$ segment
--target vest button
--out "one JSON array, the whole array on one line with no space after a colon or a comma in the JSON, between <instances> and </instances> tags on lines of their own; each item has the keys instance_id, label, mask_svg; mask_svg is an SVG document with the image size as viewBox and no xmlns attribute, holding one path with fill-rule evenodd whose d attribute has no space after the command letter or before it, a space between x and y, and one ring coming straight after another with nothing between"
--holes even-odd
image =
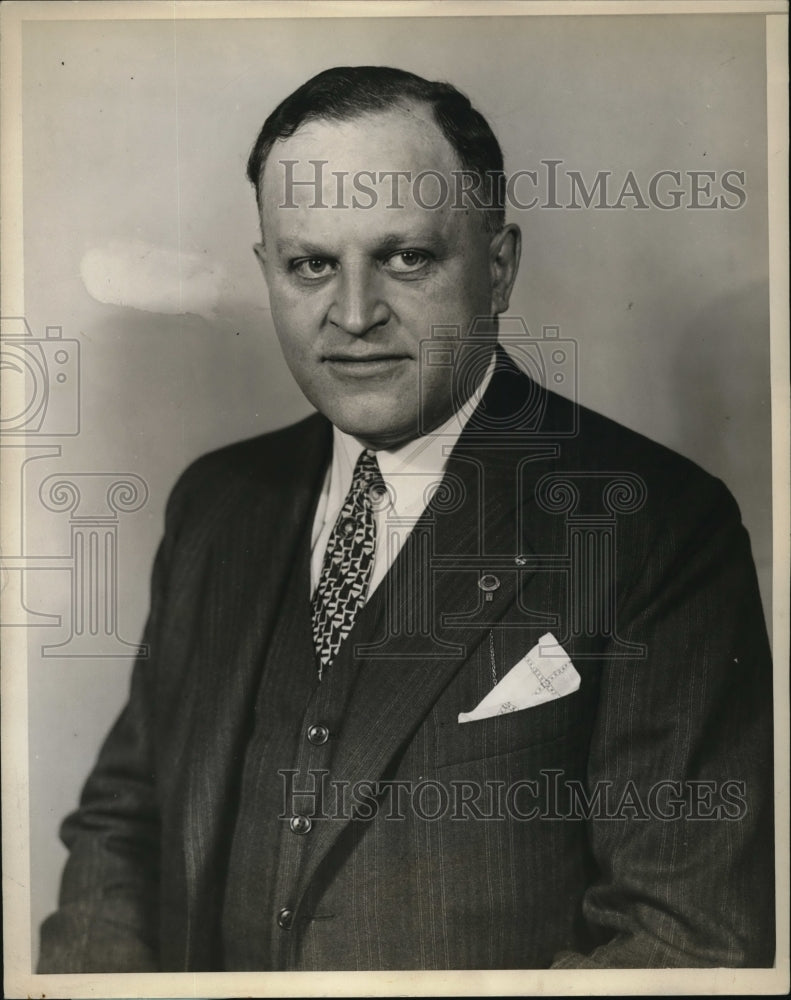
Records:
<instances>
[{"instance_id":1,"label":"vest button","mask_svg":"<svg viewBox=\"0 0 791 1000\"><path fill-rule=\"evenodd\" d=\"M283 908L278 912L277 919L277 923L280 928L284 930L287 930L291 928L293 923L294 914L292 910L288 908Z\"/></svg>"},{"instance_id":2,"label":"vest button","mask_svg":"<svg viewBox=\"0 0 791 1000\"><path fill-rule=\"evenodd\" d=\"M307 738L310 743L318 746L327 743L330 735L329 730L326 726L318 724L316 725L311 725L307 731Z\"/></svg>"},{"instance_id":3,"label":"vest button","mask_svg":"<svg viewBox=\"0 0 791 1000\"><path fill-rule=\"evenodd\" d=\"M346 538L350 538L355 532L357 528L357 522L352 518L345 518L341 525L341 531Z\"/></svg>"},{"instance_id":4,"label":"vest button","mask_svg":"<svg viewBox=\"0 0 791 1000\"><path fill-rule=\"evenodd\" d=\"M293 833L301 835L307 834L312 829L312 822L309 817L301 815L294 815L290 821L290 828Z\"/></svg>"}]
</instances>

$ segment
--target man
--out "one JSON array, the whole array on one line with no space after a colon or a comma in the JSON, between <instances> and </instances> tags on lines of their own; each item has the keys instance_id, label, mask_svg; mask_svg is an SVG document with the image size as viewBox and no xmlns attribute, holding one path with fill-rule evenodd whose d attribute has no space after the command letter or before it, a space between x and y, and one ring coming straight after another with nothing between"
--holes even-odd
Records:
<instances>
[{"instance_id":1,"label":"man","mask_svg":"<svg viewBox=\"0 0 791 1000\"><path fill-rule=\"evenodd\" d=\"M496 344L519 264L520 233L503 218L503 156L487 123L454 88L381 66L326 70L287 98L266 121L249 161L263 232L256 251L266 277L275 327L292 374L319 413L294 426L203 456L186 471L173 491L153 577L147 658L135 666L130 697L62 834L70 851L57 912L43 925L40 971L649 967L771 964L774 954L771 789L771 678L768 647L748 542L735 503L723 485L678 455L548 391L539 382L565 370L564 346L502 331L513 357Z\"/></svg>"}]
</instances>

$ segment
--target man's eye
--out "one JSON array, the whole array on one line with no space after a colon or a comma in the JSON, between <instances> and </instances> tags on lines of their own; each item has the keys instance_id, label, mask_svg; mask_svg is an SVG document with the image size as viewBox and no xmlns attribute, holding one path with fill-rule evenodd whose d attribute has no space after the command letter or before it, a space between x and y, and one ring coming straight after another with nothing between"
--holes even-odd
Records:
<instances>
[{"instance_id":1,"label":"man's eye","mask_svg":"<svg viewBox=\"0 0 791 1000\"><path fill-rule=\"evenodd\" d=\"M385 265L393 272L406 274L417 271L425 267L428 262L428 257L420 251L408 250L397 252L388 258Z\"/></svg>"},{"instance_id":2,"label":"man's eye","mask_svg":"<svg viewBox=\"0 0 791 1000\"><path fill-rule=\"evenodd\" d=\"M303 258L292 263L292 270L304 278L311 279L315 279L327 276L332 271L332 265L329 260L322 258Z\"/></svg>"}]
</instances>

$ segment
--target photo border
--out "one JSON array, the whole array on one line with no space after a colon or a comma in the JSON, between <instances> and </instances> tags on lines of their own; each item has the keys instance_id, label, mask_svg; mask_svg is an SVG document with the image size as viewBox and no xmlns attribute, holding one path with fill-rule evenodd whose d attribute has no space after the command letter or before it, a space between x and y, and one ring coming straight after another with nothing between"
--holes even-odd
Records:
<instances>
[{"instance_id":1,"label":"photo border","mask_svg":"<svg viewBox=\"0 0 791 1000\"><path fill-rule=\"evenodd\" d=\"M27 772L28 762L27 630L4 630L2 683L3 895L6 996L88 997L367 996L579 995L785 993L789 985L789 793L786 779L789 768L788 664L789 660L789 375L788 194L787 7L781 0L737 0L641 2L626 0L516 3L484 2L290 2L286 3L186 2L56 2L2 4L2 241L2 298L4 315L25 315L22 214L21 29L24 20L101 20L310 17L609 16L659 14L766 14L767 103L768 140L774 565L772 614L775 669L774 711L775 716L777 959L774 969L524 970L446 972L186 973L75 975L35 975L26 971L31 967ZM18 499L3 481L3 521L19 516Z\"/></svg>"}]
</instances>

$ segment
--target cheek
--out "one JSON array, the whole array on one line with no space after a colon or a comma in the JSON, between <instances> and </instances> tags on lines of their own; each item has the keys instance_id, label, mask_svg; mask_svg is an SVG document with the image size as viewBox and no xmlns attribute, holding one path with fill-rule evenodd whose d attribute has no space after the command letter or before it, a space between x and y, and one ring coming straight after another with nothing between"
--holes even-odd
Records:
<instances>
[{"instance_id":1,"label":"cheek","mask_svg":"<svg viewBox=\"0 0 791 1000\"><path fill-rule=\"evenodd\" d=\"M457 286L457 300L459 307L464 309L468 315L472 314L477 315L486 314L490 311L491 299L491 285L488 265L482 263L475 267L466 269L463 277Z\"/></svg>"},{"instance_id":2,"label":"cheek","mask_svg":"<svg viewBox=\"0 0 791 1000\"><path fill-rule=\"evenodd\" d=\"M276 307L280 310L299 310L311 307L321 296L316 293L320 290L315 286L310 287L299 281L295 274L291 273L288 267L278 262L265 271L265 276L273 311Z\"/></svg>"},{"instance_id":3,"label":"cheek","mask_svg":"<svg viewBox=\"0 0 791 1000\"><path fill-rule=\"evenodd\" d=\"M315 380L315 364L311 350L314 338L309 337L307 325L300 322L300 317L295 312L285 309L282 314L277 312L273 306L272 313L275 330L283 357L296 380L302 386Z\"/></svg>"},{"instance_id":4,"label":"cheek","mask_svg":"<svg viewBox=\"0 0 791 1000\"><path fill-rule=\"evenodd\" d=\"M285 289L274 284L270 288L270 307L275 330L286 354L300 354L315 338L317 305L303 295L295 294L292 289Z\"/></svg>"},{"instance_id":5,"label":"cheek","mask_svg":"<svg viewBox=\"0 0 791 1000\"><path fill-rule=\"evenodd\" d=\"M419 371L417 391L418 406L424 411L424 417L431 422L436 414L449 415L453 399L452 384L452 369L442 366L434 366L430 364L424 364Z\"/></svg>"},{"instance_id":6,"label":"cheek","mask_svg":"<svg viewBox=\"0 0 791 1000\"><path fill-rule=\"evenodd\" d=\"M388 300L394 321L408 334L413 342L419 342L432 337L432 327L459 327L464 335L475 311L486 307L485 300L466 284L464 274L443 276L442 282L432 282L418 288L410 288L401 294L393 293Z\"/></svg>"},{"instance_id":7,"label":"cheek","mask_svg":"<svg viewBox=\"0 0 791 1000\"><path fill-rule=\"evenodd\" d=\"M462 326L462 334L467 334L467 328L475 316L488 314L490 307L490 286L488 269L477 262L473 267L468 260L461 260L446 272L440 285L433 290L427 304L431 315L441 314L444 322Z\"/></svg>"}]
</instances>

